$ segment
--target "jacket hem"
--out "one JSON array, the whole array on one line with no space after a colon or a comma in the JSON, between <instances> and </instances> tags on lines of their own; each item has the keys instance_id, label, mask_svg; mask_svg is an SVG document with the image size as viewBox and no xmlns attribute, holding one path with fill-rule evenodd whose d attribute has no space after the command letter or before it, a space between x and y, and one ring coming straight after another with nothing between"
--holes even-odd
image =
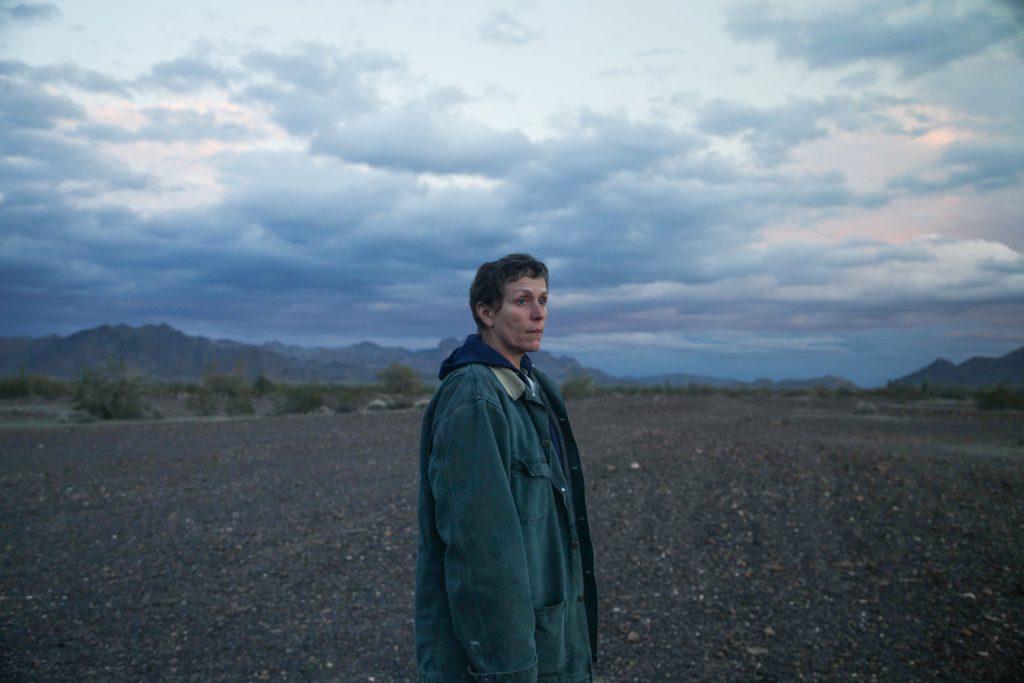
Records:
<instances>
[{"instance_id":1,"label":"jacket hem","mask_svg":"<svg viewBox=\"0 0 1024 683\"><path fill-rule=\"evenodd\" d=\"M579 673L577 674L555 674L537 677L537 683L591 683L593 680L592 673Z\"/></svg>"},{"instance_id":2,"label":"jacket hem","mask_svg":"<svg viewBox=\"0 0 1024 683\"><path fill-rule=\"evenodd\" d=\"M537 679L537 665L535 660L531 666L517 670L505 672L485 673L476 672L467 667L468 672L472 680L493 683L534 683Z\"/></svg>"}]
</instances>

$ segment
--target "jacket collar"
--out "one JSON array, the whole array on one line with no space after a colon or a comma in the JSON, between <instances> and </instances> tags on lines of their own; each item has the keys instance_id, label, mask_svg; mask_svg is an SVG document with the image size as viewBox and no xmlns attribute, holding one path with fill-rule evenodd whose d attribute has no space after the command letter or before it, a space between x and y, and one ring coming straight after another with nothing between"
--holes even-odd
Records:
<instances>
[{"instance_id":1,"label":"jacket collar","mask_svg":"<svg viewBox=\"0 0 1024 683\"><path fill-rule=\"evenodd\" d=\"M463 345L453 350L440 366L439 379L443 380L446 376L459 367L474 363L487 365L491 367L504 367L516 373L516 367L495 349L484 342L478 333L467 336ZM532 369L532 363L528 355L524 354L520 362L520 370L525 373L529 373Z\"/></svg>"},{"instance_id":2,"label":"jacket collar","mask_svg":"<svg viewBox=\"0 0 1024 683\"><path fill-rule=\"evenodd\" d=\"M506 392L512 400L518 400L526 390L526 384L515 371L505 367L490 365L489 368L502 385Z\"/></svg>"},{"instance_id":3,"label":"jacket collar","mask_svg":"<svg viewBox=\"0 0 1024 683\"><path fill-rule=\"evenodd\" d=\"M501 384L510 398L514 401L525 395L526 399L539 403L544 404L540 394L541 386L538 380L523 371L499 366L489 366L490 370Z\"/></svg>"}]
</instances>

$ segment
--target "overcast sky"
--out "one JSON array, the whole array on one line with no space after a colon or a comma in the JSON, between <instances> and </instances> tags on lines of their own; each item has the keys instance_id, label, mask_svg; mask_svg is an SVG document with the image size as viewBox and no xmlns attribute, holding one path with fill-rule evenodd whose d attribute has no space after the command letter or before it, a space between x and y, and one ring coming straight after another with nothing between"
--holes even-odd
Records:
<instances>
[{"instance_id":1,"label":"overcast sky","mask_svg":"<svg viewBox=\"0 0 1024 683\"><path fill-rule=\"evenodd\" d=\"M0 2L0 335L64 333L103 323L169 323L189 333L259 342L342 345L365 340L420 349L473 330L465 294L477 265L515 250L545 259L551 270L550 318L543 347L617 374L689 372L749 379L841 374L864 385L880 384L943 356L1000 355L1024 344L1024 6L1020 0L807 2L634 1L484 2L375 0L264 2Z\"/></svg>"}]
</instances>

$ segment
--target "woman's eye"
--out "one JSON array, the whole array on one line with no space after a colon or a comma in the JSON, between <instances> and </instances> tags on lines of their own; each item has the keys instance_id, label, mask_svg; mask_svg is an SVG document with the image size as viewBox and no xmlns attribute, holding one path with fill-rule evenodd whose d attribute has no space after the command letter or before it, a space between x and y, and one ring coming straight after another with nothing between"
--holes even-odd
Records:
<instances>
[{"instance_id":1,"label":"woman's eye","mask_svg":"<svg viewBox=\"0 0 1024 683\"><path fill-rule=\"evenodd\" d=\"M523 297L522 297L518 299L517 302L520 305L525 305L526 303L526 299Z\"/></svg>"}]
</instances>

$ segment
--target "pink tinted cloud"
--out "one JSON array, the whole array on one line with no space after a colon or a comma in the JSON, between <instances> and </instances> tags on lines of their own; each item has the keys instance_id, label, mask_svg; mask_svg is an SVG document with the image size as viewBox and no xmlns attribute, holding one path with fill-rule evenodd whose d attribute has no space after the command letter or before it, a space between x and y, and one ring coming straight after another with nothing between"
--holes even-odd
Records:
<instances>
[{"instance_id":1,"label":"pink tinted cloud","mask_svg":"<svg viewBox=\"0 0 1024 683\"><path fill-rule=\"evenodd\" d=\"M913 173L941 173L940 166L944 152L951 144L978 139L976 134L957 125L951 113L941 108L916 105L889 108L886 113L890 125L857 130L840 131L831 136L807 143L794 151L792 161L786 168L802 173L841 172L851 190L860 193L884 193L892 180ZM907 196L893 199L877 208L851 207L837 215L810 215L801 220L767 227L762 233L763 245L768 246L793 239L822 243L833 243L851 239L869 239L894 244L902 244L917 237L935 234L965 236L961 226L966 215L984 203L965 193L943 195Z\"/></svg>"},{"instance_id":2,"label":"pink tinted cloud","mask_svg":"<svg viewBox=\"0 0 1024 683\"><path fill-rule=\"evenodd\" d=\"M122 201L137 210L145 212L210 205L223 197L224 187L220 184L213 157L226 151L240 152L261 148L273 148L288 144L289 139L286 133L266 120L259 112L223 99L207 98L146 101L142 103L124 100L92 102L87 107L90 122L119 128L129 133L137 132L150 121L145 110L156 108L178 112L212 113L217 124L235 124L253 131L253 135L235 140L204 138L193 140L164 140L152 139L117 141L95 141L96 147L101 153L111 155L134 170L159 178L161 188L135 192L121 192L103 197L105 201Z\"/></svg>"}]
</instances>

